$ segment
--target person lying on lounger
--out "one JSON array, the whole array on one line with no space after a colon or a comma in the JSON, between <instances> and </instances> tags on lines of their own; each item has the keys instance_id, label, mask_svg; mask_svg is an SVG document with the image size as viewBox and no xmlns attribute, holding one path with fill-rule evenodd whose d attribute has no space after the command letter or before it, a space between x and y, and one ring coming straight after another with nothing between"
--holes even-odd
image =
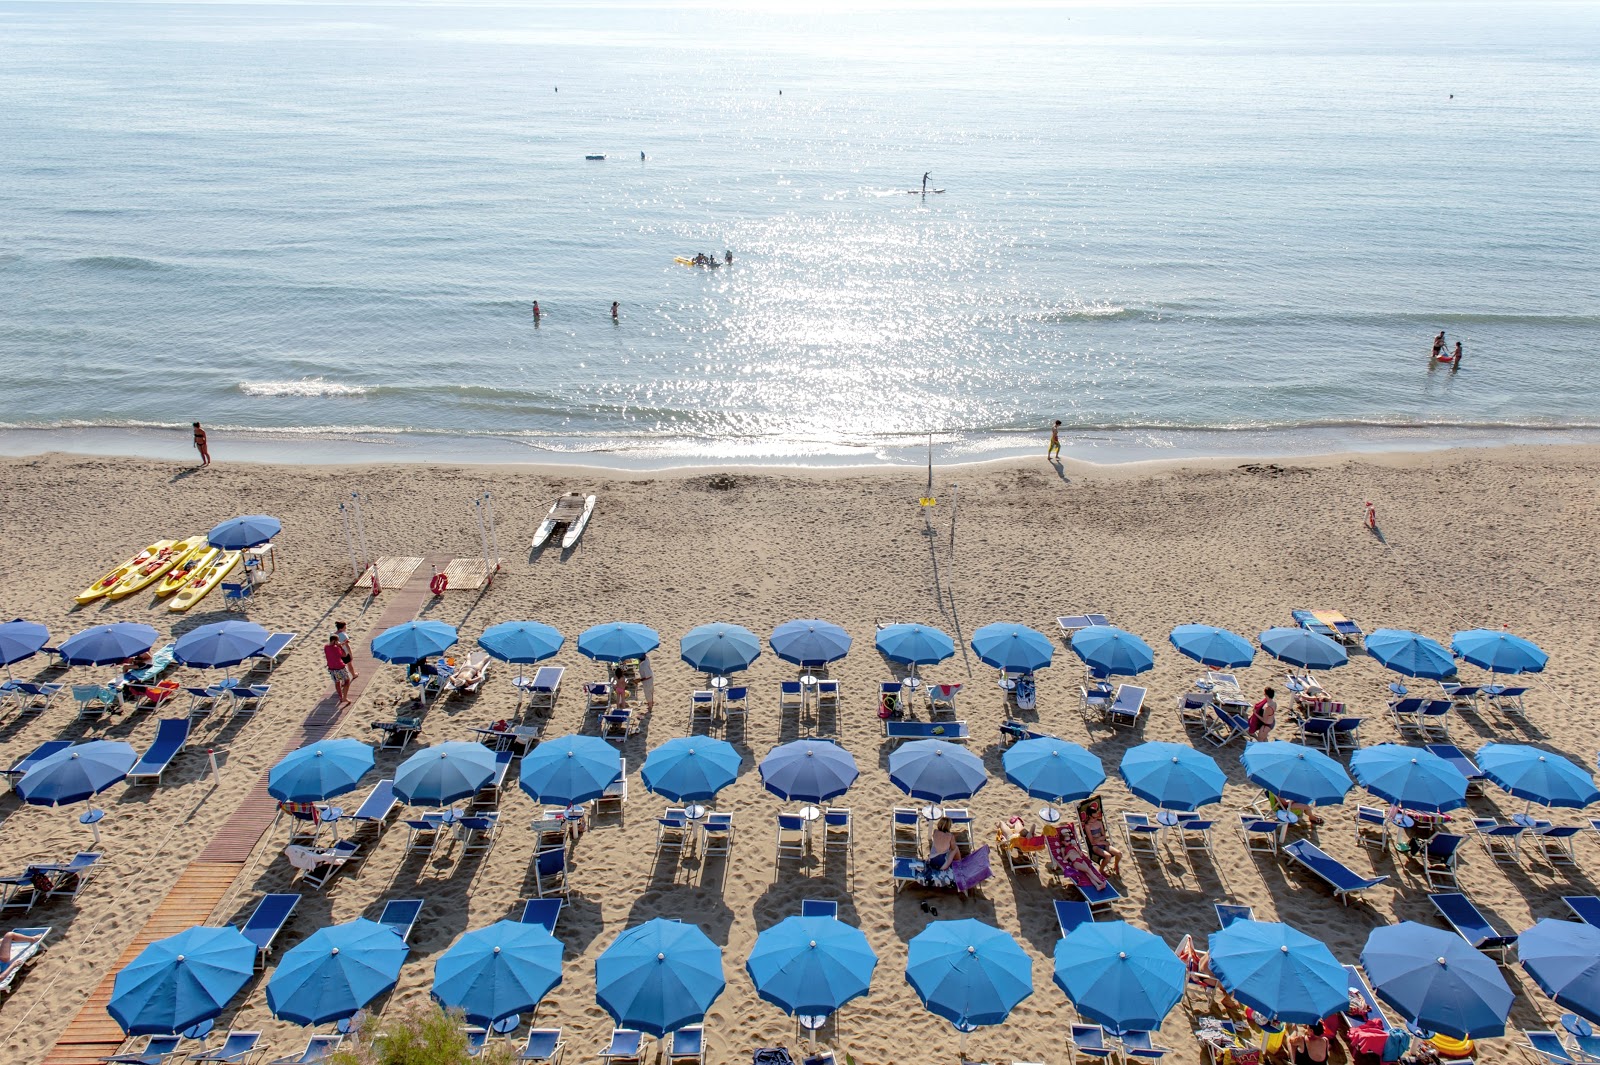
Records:
<instances>
[{"instance_id":1,"label":"person lying on lounger","mask_svg":"<svg viewBox=\"0 0 1600 1065\"><path fill-rule=\"evenodd\" d=\"M1083 836L1091 856L1107 876L1120 875L1121 850L1111 845L1105 829L1102 801L1097 795L1079 802L1078 815L1083 831Z\"/></svg>"},{"instance_id":2,"label":"person lying on lounger","mask_svg":"<svg viewBox=\"0 0 1600 1065\"><path fill-rule=\"evenodd\" d=\"M28 945L35 944L44 938L44 935L32 936L13 931L7 931L0 939L0 967L8 966L25 950Z\"/></svg>"}]
</instances>

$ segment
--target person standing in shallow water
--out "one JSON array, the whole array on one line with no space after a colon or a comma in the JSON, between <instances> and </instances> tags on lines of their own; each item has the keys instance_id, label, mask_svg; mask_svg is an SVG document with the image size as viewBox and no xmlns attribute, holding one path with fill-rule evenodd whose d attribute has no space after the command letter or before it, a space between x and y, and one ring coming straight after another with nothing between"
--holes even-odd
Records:
<instances>
[{"instance_id":1,"label":"person standing in shallow water","mask_svg":"<svg viewBox=\"0 0 1600 1065\"><path fill-rule=\"evenodd\" d=\"M611 316L615 322L619 317L619 305L617 301L613 301L611 305Z\"/></svg>"}]
</instances>

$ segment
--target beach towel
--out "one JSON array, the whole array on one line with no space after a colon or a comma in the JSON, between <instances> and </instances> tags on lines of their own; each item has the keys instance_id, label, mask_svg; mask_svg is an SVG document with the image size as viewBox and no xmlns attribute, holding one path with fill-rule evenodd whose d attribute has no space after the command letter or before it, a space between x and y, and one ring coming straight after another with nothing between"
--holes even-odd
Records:
<instances>
[{"instance_id":1,"label":"beach towel","mask_svg":"<svg viewBox=\"0 0 1600 1065\"><path fill-rule=\"evenodd\" d=\"M320 824L321 818L321 812L318 804L311 802L281 802L277 805L282 811L298 819L307 820L314 824Z\"/></svg>"},{"instance_id":2,"label":"beach towel","mask_svg":"<svg viewBox=\"0 0 1600 1065\"><path fill-rule=\"evenodd\" d=\"M930 889L952 889L956 887L952 869L933 869L924 861L919 859L910 863L909 871L919 884Z\"/></svg>"},{"instance_id":3,"label":"beach towel","mask_svg":"<svg viewBox=\"0 0 1600 1065\"><path fill-rule=\"evenodd\" d=\"M1105 888L1107 880L1083 852L1077 841L1076 834L1070 825L1045 830L1045 837L1052 860L1061 872L1079 886L1092 886L1098 889Z\"/></svg>"},{"instance_id":4,"label":"beach towel","mask_svg":"<svg viewBox=\"0 0 1600 1065\"><path fill-rule=\"evenodd\" d=\"M953 863L950 868L950 875L956 888L963 892L968 891L993 875L989 860L990 848L985 845Z\"/></svg>"}]
</instances>

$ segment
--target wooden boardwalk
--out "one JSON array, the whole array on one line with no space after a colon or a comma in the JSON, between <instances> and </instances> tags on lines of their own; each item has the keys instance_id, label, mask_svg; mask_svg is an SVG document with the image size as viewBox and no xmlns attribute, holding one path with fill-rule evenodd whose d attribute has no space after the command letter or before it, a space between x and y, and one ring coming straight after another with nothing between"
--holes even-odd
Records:
<instances>
[{"instance_id":1,"label":"wooden boardwalk","mask_svg":"<svg viewBox=\"0 0 1600 1065\"><path fill-rule=\"evenodd\" d=\"M97 1065L102 1058L116 1054L124 1041L123 1031L106 1010L116 974L150 943L206 921L227 894L274 819L278 804L267 794L267 776L264 772L200 854L187 866L144 926L139 930L46 1055L43 1065ZM425 580L382 591L387 601L368 638L353 643L357 676L350 691L354 703L382 664L370 656L370 638L385 629L412 620L431 595ZM343 715L331 693L312 709L283 754L320 739L335 728ZM438 555L416 561L443 568L451 558Z\"/></svg>"}]
</instances>

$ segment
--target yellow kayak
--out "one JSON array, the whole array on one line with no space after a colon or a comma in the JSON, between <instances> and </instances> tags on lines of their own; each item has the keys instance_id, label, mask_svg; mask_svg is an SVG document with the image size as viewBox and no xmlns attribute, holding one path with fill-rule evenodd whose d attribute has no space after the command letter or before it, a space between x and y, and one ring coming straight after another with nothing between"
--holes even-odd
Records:
<instances>
[{"instance_id":1,"label":"yellow kayak","mask_svg":"<svg viewBox=\"0 0 1600 1065\"><path fill-rule=\"evenodd\" d=\"M205 548L208 539L202 535L177 541L155 553L142 564L131 567L124 576L107 594L109 599L118 600L141 590L162 577L193 554Z\"/></svg>"},{"instance_id":2,"label":"yellow kayak","mask_svg":"<svg viewBox=\"0 0 1600 1065\"><path fill-rule=\"evenodd\" d=\"M77 603L86 604L109 594L115 586L127 577L129 573L148 563L164 551L170 551L176 542L172 540L158 540L118 566L113 568L75 597Z\"/></svg>"},{"instance_id":3,"label":"yellow kayak","mask_svg":"<svg viewBox=\"0 0 1600 1065\"><path fill-rule=\"evenodd\" d=\"M193 551L166 574L156 586L155 593L158 597L165 597L173 594L186 583L189 578L208 565L222 552L218 549L203 543L199 548Z\"/></svg>"},{"instance_id":4,"label":"yellow kayak","mask_svg":"<svg viewBox=\"0 0 1600 1065\"><path fill-rule=\"evenodd\" d=\"M229 551L216 554L210 562L190 571L190 576L172 597L168 609L173 612L186 612L208 594L240 561L241 551Z\"/></svg>"}]
</instances>

